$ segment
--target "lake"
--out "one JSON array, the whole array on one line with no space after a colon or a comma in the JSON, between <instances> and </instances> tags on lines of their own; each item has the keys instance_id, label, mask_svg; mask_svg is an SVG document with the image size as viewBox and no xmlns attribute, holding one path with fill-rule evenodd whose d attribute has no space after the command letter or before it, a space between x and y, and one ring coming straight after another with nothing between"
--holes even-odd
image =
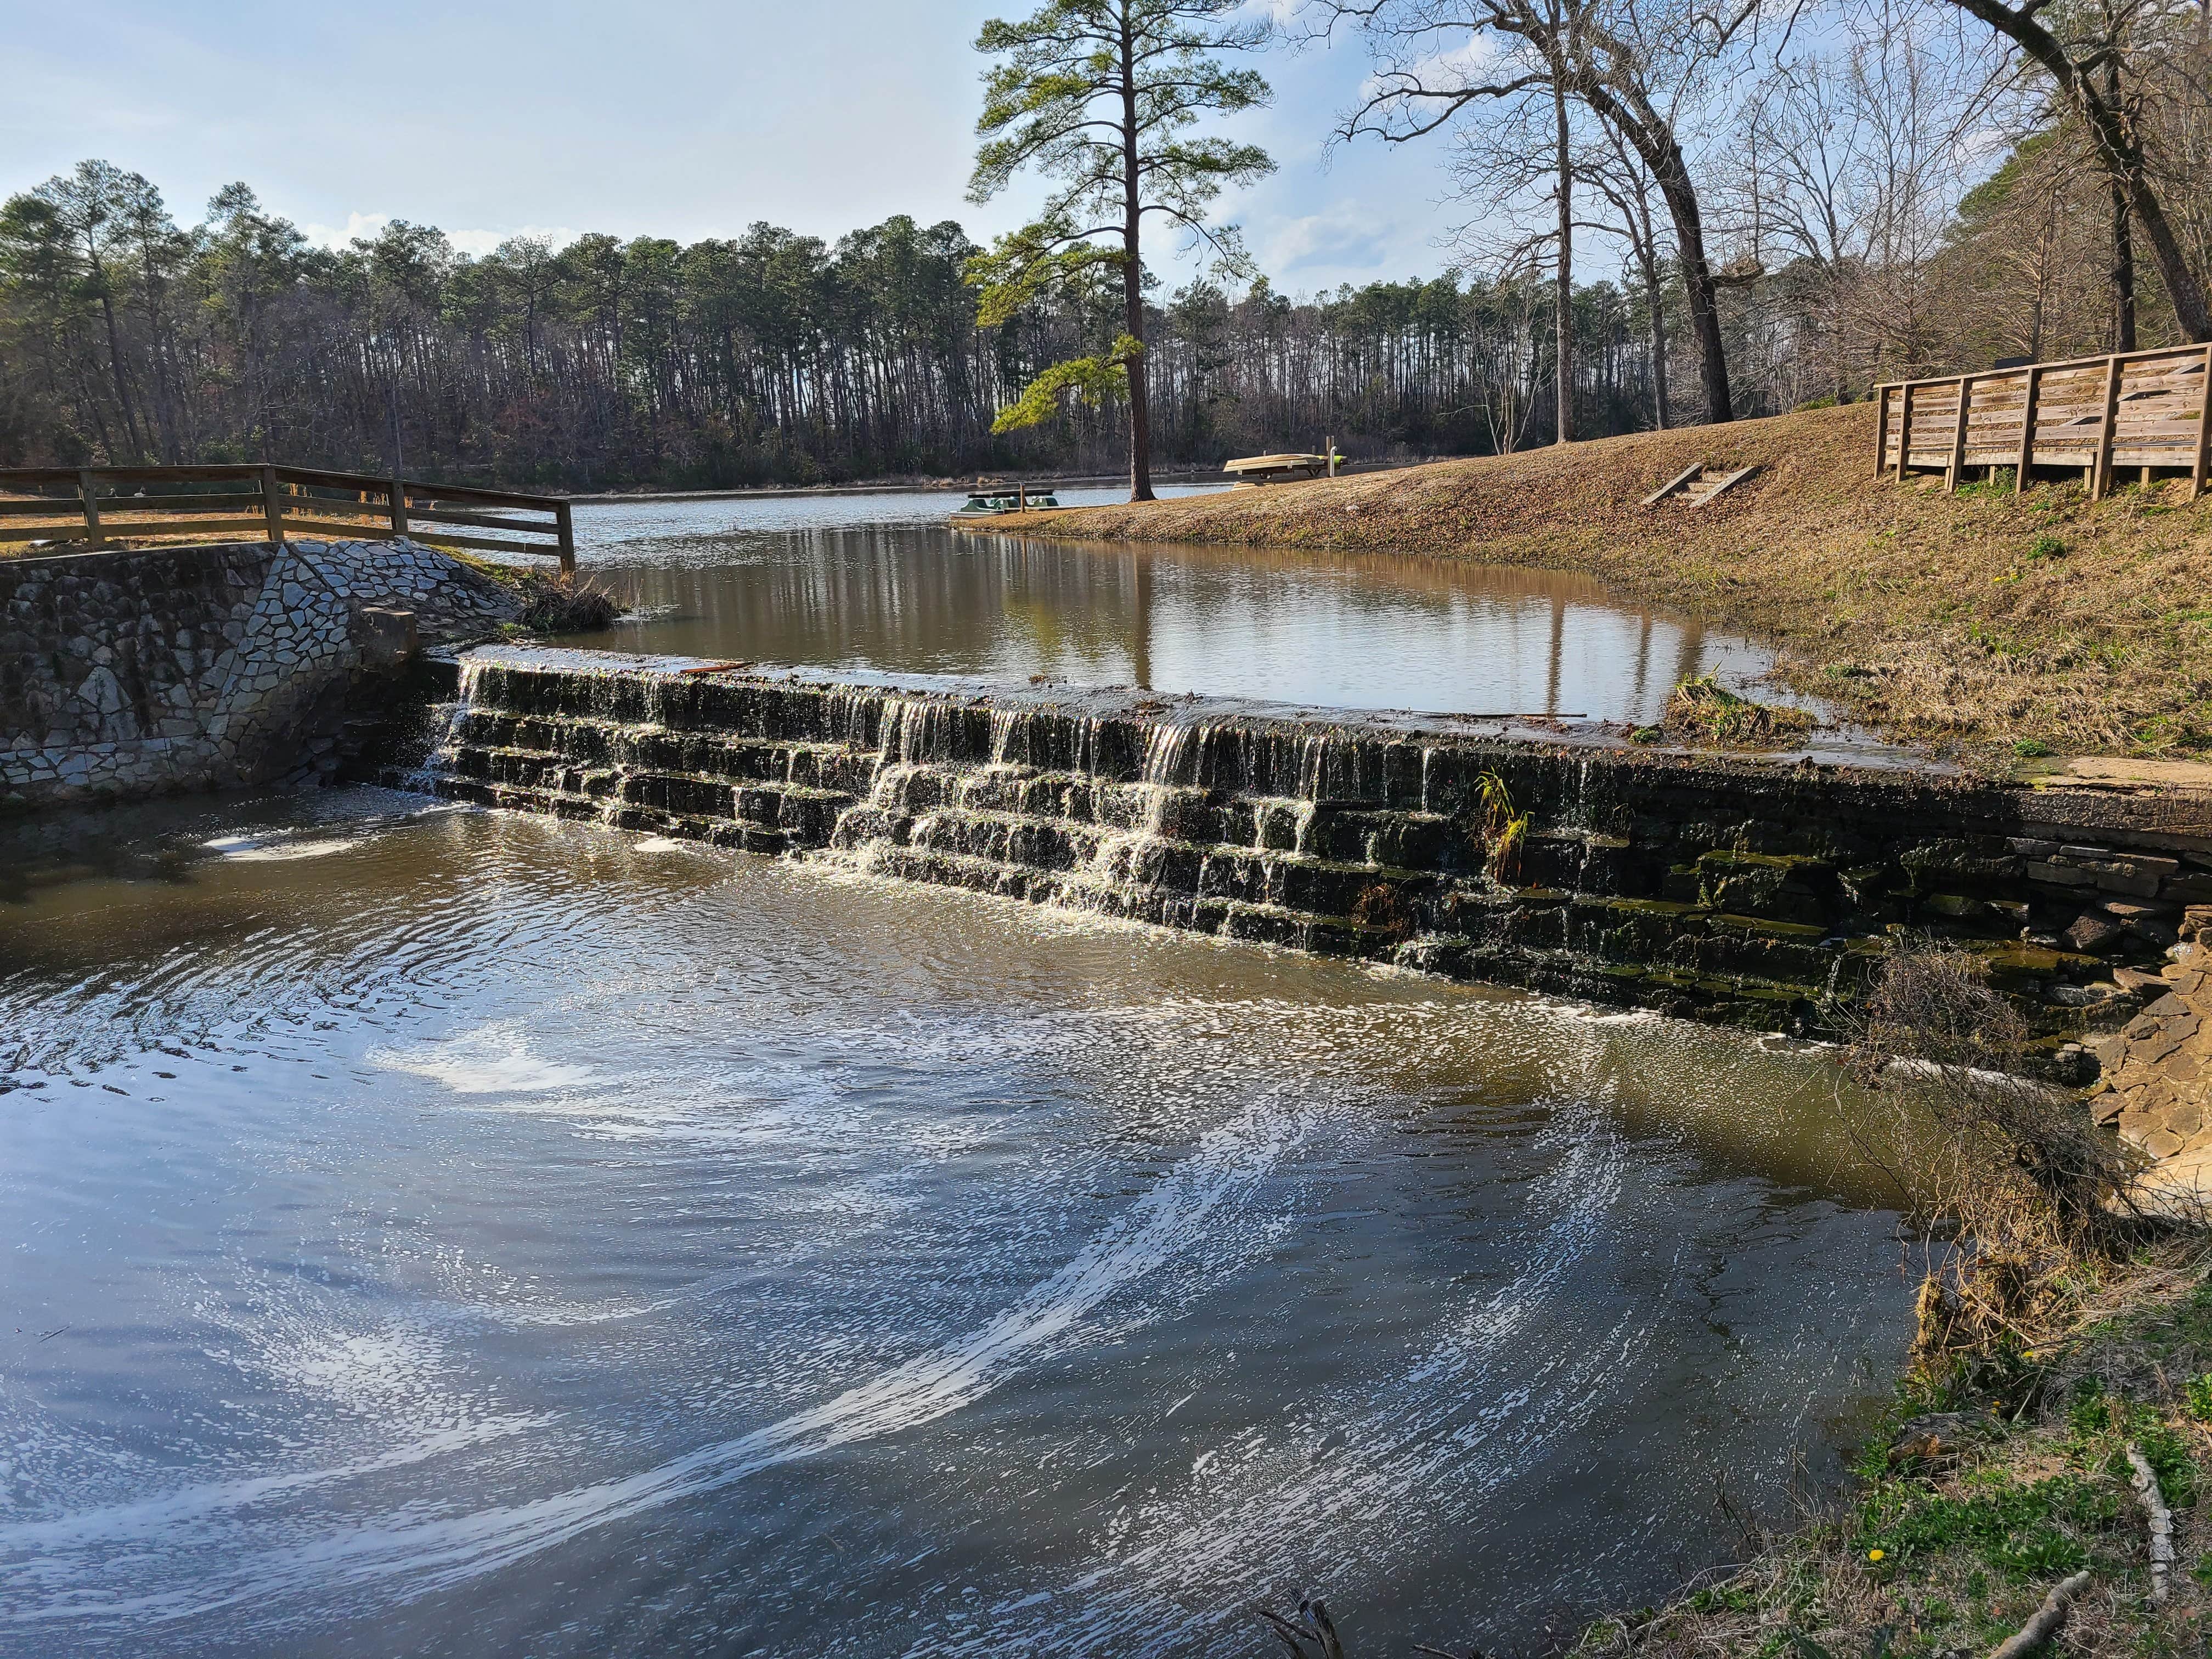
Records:
<instances>
[{"instance_id":1,"label":"lake","mask_svg":"<svg viewBox=\"0 0 2212 1659\"><path fill-rule=\"evenodd\" d=\"M1774 665L1770 649L1704 627L1694 617L1624 602L1585 577L1427 558L1148 544L1068 544L945 526L962 495L921 495L674 503L580 507L574 516L580 565L638 613L611 633L578 637L573 643L853 672L951 675L1005 682L1049 681L1244 697L1304 706L1655 722L1680 680L1710 672L1740 688L1758 682ZM1805 702L1777 687L1762 688L1765 701ZM1067 492L1070 504L1112 492Z\"/></svg>"}]
</instances>

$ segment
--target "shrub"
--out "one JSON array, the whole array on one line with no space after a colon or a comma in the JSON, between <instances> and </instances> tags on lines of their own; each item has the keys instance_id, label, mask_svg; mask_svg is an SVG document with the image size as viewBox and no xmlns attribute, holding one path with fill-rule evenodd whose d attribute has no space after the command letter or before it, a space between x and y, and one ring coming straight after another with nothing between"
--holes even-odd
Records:
<instances>
[{"instance_id":1,"label":"shrub","mask_svg":"<svg viewBox=\"0 0 2212 1659\"><path fill-rule=\"evenodd\" d=\"M544 635L599 631L611 627L621 613L621 605L611 592L575 573L565 572L554 576L526 575L518 585L524 605L522 622L532 630Z\"/></svg>"},{"instance_id":2,"label":"shrub","mask_svg":"<svg viewBox=\"0 0 2212 1659\"><path fill-rule=\"evenodd\" d=\"M2054 752L2048 745L2037 739L2026 738L2014 740L2012 745L2012 752L2017 757L2027 759L2047 757Z\"/></svg>"}]
</instances>

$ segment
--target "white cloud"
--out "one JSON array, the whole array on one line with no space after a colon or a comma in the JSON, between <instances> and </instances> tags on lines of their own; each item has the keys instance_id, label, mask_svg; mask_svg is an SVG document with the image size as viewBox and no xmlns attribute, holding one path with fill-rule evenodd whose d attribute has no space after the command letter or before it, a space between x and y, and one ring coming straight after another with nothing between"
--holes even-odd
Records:
<instances>
[{"instance_id":1,"label":"white cloud","mask_svg":"<svg viewBox=\"0 0 2212 1659\"><path fill-rule=\"evenodd\" d=\"M1374 215L1353 204L1340 203L1322 212L1284 220L1267 234L1261 253L1261 265L1271 272L1285 275L1307 266L1323 265L1360 270L1379 270L1389 258L1389 228Z\"/></svg>"},{"instance_id":2,"label":"white cloud","mask_svg":"<svg viewBox=\"0 0 2212 1659\"><path fill-rule=\"evenodd\" d=\"M577 240L581 233L566 227L526 226L507 230L469 229L446 232L448 240L457 252L479 258L511 238L523 236L544 239L557 250ZM373 240L392 222L394 216L351 211L343 228L312 223L301 228L310 244L341 250L357 240Z\"/></svg>"},{"instance_id":3,"label":"white cloud","mask_svg":"<svg viewBox=\"0 0 2212 1659\"><path fill-rule=\"evenodd\" d=\"M372 240L390 223L392 215L366 215L357 212L349 213L345 227L341 229L321 224L309 224L301 228L309 243L334 249L343 248L355 240Z\"/></svg>"},{"instance_id":4,"label":"white cloud","mask_svg":"<svg viewBox=\"0 0 2212 1659\"><path fill-rule=\"evenodd\" d=\"M1510 56L1510 42L1499 36L1486 32L1473 33L1460 46L1427 55L1413 61L1389 65L1390 83L1401 85L1407 79L1429 88L1462 86L1475 82ZM1370 97L1384 88L1380 72L1363 84L1362 97Z\"/></svg>"}]
</instances>

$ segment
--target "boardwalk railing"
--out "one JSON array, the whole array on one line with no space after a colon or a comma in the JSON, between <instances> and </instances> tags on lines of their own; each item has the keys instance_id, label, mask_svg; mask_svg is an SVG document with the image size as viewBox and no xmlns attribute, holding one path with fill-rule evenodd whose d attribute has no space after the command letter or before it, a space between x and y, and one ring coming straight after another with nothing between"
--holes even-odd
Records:
<instances>
[{"instance_id":1,"label":"boardwalk railing","mask_svg":"<svg viewBox=\"0 0 2212 1659\"><path fill-rule=\"evenodd\" d=\"M244 465L0 470L0 544L64 541L96 547L120 543L229 536L246 532L279 544L291 535L359 539L399 536L443 547L557 559L563 572L575 568L570 504L563 500L472 488L285 466Z\"/></svg>"},{"instance_id":2,"label":"boardwalk railing","mask_svg":"<svg viewBox=\"0 0 2212 1659\"><path fill-rule=\"evenodd\" d=\"M2015 490L2023 490L2034 467L2081 469L2094 499L2109 493L2117 468L2139 468L2145 483L2160 470L2185 471L2192 481L2191 500L2204 495L2212 467L2212 345L2193 344L1878 386L1877 473L1893 473L1900 482L1911 470L1942 470L1951 489L1967 467L2013 468Z\"/></svg>"}]
</instances>

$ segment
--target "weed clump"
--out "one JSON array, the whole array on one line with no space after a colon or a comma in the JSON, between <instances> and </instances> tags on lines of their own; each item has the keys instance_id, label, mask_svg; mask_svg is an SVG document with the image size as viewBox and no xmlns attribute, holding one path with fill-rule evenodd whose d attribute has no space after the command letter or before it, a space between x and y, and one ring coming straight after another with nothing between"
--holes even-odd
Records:
<instances>
[{"instance_id":1,"label":"weed clump","mask_svg":"<svg viewBox=\"0 0 2212 1659\"><path fill-rule=\"evenodd\" d=\"M611 626L622 612L621 604L611 592L574 572L564 572L556 575L526 575L517 584L524 605L522 625L538 634L560 634L601 631Z\"/></svg>"},{"instance_id":2,"label":"weed clump","mask_svg":"<svg viewBox=\"0 0 2212 1659\"><path fill-rule=\"evenodd\" d=\"M1668 729L1692 734L1713 742L1743 746L1755 746L1784 742L1801 736L1814 726L1814 715L1802 709L1762 703L1737 695L1720 684L1715 676L1708 675L1680 683L1669 700L1662 723Z\"/></svg>"},{"instance_id":3,"label":"weed clump","mask_svg":"<svg viewBox=\"0 0 2212 1659\"><path fill-rule=\"evenodd\" d=\"M1516 811L1507 782L1493 770L1484 772L1477 781L1483 812L1482 836L1486 851L1485 871L1493 882L1504 884L1517 867L1519 856L1531 823L1532 814L1525 811Z\"/></svg>"}]
</instances>

